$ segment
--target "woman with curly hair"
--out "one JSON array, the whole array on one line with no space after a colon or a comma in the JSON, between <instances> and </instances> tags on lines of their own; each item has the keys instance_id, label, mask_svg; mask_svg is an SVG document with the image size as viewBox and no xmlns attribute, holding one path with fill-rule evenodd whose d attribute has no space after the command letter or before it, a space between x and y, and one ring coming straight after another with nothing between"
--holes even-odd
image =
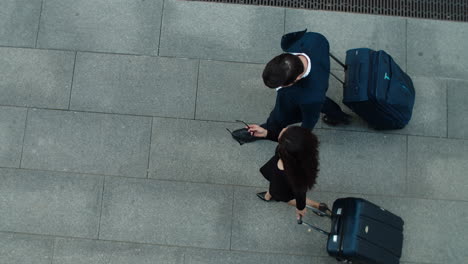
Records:
<instances>
[{"instance_id":1,"label":"woman with curly hair","mask_svg":"<svg viewBox=\"0 0 468 264\"><path fill-rule=\"evenodd\" d=\"M279 143L276 149L275 154L260 170L263 175L270 183L269 190L265 192L258 193L257 196L264 201L282 201L296 207L296 214L298 219L306 214L306 205L313 207L326 214L330 212L327 205L323 203L319 203L306 198L306 193L315 185L318 172L319 161L318 150L319 143L317 137L308 129L297 126L291 126L283 129L279 134L272 131L268 131L261 127L256 125L249 125L248 130L251 134L257 137L261 137L276 141Z\"/></svg>"}]
</instances>

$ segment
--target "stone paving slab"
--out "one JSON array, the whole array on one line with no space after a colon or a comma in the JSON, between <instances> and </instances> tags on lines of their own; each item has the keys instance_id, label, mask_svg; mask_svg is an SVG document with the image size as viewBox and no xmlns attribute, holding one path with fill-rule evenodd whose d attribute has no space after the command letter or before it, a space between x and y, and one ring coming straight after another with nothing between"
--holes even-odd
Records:
<instances>
[{"instance_id":1,"label":"stone paving slab","mask_svg":"<svg viewBox=\"0 0 468 264\"><path fill-rule=\"evenodd\" d=\"M42 0L3 0L0 4L0 45L24 47L34 47L36 39L41 8Z\"/></svg>"},{"instance_id":2,"label":"stone paving slab","mask_svg":"<svg viewBox=\"0 0 468 264\"><path fill-rule=\"evenodd\" d=\"M0 231L5 231L78 237L97 238L103 183L103 178L98 176L59 173L53 172L10 169L0 169L0 225Z\"/></svg>"},{"instance_id":3,"label":"stone paving slab","mask_svg":"<svg viewBox=\"0 0 468 264\"><path fill-rule=\"evenodd\" d=\"M24 132L27 113L27 109L23 108L5 107L0 107L0 167L19 167L20 163Z\"/></svg>"},{"instance_id":4,"label":"stone paving slab","mask_svg":"<svg viewBox=\"0 0 468 264\"><path fill-rule=\"evenodd\" d=\"M75 55L73 52L42 50L10 48L0 48L0 92L2 95L0 98L0 104L18 106L39 107L59 109L67 109L68 107Z\"/></svg>"},{"instance_id":5,"label":"stone paving slab","mask_svg":"<svg viewBox=\"0 0 468 264\"><path fill-rule=\"evenodd\" d=\"M465 242L468 234L468 203L463 201L454 201L432 200L405 198L396 198L378 197L374 196L369 199L373 202L394 213L401 216L405 222L402 261L442 263L464 263L468 256L468 246Z\"/></svg>"},{"instance_id":6,"label":"stone paving slab","mask_svg":"<svg viewBox=\"0 0 468 264\"><path fill-rule=\"evenodd\" d=\"M307 196L313 200L325 202L331 206L335 199L343 197L359 197L364 198L402 217L405 222L402 262L429 263L462 263L467 256L468 249L465 240L468 231L468 203L461 201L451 201L375 196L363 196L354 194L340 193L310 192ZM284 203L266 203L258 199L254 193L260 189L240 187L235 187L235 196L232 248L238 250L254 250L258 252L269 252L291 254L305 254L315 256L326 256L326 237L314 231L308 233L307 228L295 224L295 208ZM329 220L317 217L309 211L304 220L327 229L330 227Z\"/></svg>"},{"instance_id":7,"label":"stone paving slab","mask_svg":"<svg viewBox=\"0 0 468 264\"><path fill-rule=\"evenodd\" d=\"M408 32L407 36L408 48L408 70L410 74L416 75L431 76L468 79L468 54L465 47L468 45L468 28L465 23L461 23L429 20L417 19L408 19Z\"/></svg>"},{"instance_id":8,"label":"stone paving slab","mask_svg":"<svg viewBox=\"0 0 468 264\"><path fill-rule=\"evenodd\" d=\"M327 130L315 130L320 140L320 148L319 152L320 160L320 169L319 176L317 180L317 190L324 191L355 193L397 195L405 193L406 179L406 136L398 135L391 135L357 132L351 132Z\"/></svg>"},{"instance_id":9,"label":"stone paving slab","mask_svg":"<svg viewBox=\"0 0 468 264\"><path fill-rule=\"evenodd\" d=\"M79 52L77 58L70 108L76 110L159 116L193 118L195 109L198 61L182 59L102 54L84 53Z\"/></svg>"},{"instance_id":10,"label":"stone paving slab","mask_svg":"<svg viewBox=\"0 0 468 264\"><path fill-rule=\"evenodd\" d=\"M150 1L140 1L136 0L124 1L92 0L48 0L44 2L37 46L43 48L121 53L157 55L163 0Z\"/></svg>"},{"instance_id":11,"label":"stone paving slab","mask_svg":"<svg viewBox=\"0 0 468 264\"><path fill-rule=\"evenodd\" d=\"M322 264L322 262L316 262L314 258L309 256L300 256L277 254L231 251L226 251L198 249L186 249L184 264L216 264L220 263L229 264L258 264L262 263L277 264L281 264L285 263L292 264L302 264L307 263Z\"/></svg>"},{"instance_id":12,"label":"stone paving slab","mask_svg":"<svg viewBox=\"0 0 468 264\"><path fill-rule=\"evenodd\" d=\"M368 48L387 51L403 69L406 69L406 20L397 17L364 15L359 15L347 13L286 9L286 19L285 32L291 32L303 30L306 28L310 31L320 33L326 37L330 43L330 52L332 53L344 63L347 50L355 48ZM343 69L337 64L332 62L331 67L334 69Z\"/></svg>"},{"instance_id":13,"label":"stone paving slab","mask_svg":"<svg viewBox=\"0 0 468 264\"><path fill-rule=\"evenodd\" d=\"M64 171L136 177L146 177L150 142L151 118L145 117L112 115L77 112L56 111L32 109L29 113L25 138L22 164L22 168Z\"/></svg>"},{"instance_id":14,"label":"stone paving slab","mask_svg":"<svg viewBox=\"0 0 468 264\"><path fill-rule=\"evenodd\" d=\"M276 145L273 141L264 140L240 146L230 135L226 128L232 130L245 126L239 123L227 123L185 120L154 118L150 164L150 178L185 181L243 185L254 186L264 186L265 182L259 171L260 167L274 155Z\"/></svg>"},{"instance_id":15,"label":"stone paving slab","mask_svg":"<svg viewBox=\"0 0 468 264\"><path fill-rule=\"evenodd\" d=\"M126 264L130 263L137 264L179 264L183 263L183 249L174 247L168 247L147 245L143 244L124 243L94 240L72 239L57 238L56 242L54 258L54 264L105 264L109 263L118 264Z\"/></svg>"},{"instance_id":16,"label":"stone paving slab","mask_svg":"<svg viewBox=\"0 0 468 264\"><path fill-rule=\"evenodd\" d=\"M327 237L315 232L307 232L307 227L297 224L295 212L295 208L282 202L275 202L267 203L256 197L256 193L264 190L260 189L240 187L236 187L234 194L233 223L231 249L236 250L289 254L296 254L316 256L327 256L326 247ZM324 218L314 217L309 211L305 218L321 227L329 228L330 224L329 220ZM334 200L334 196L323 193L311 193L307 194L311 200L322 201Z\"/></svg>"},{"instance_id":17,"label":"stone paving slab","mask_svg":"<svg viewBox=\"0 0 468 264\"><path fill-rule=\"evenodd\" d=\"M262 80L262 73L265 66L252 64L238 63L231 63L212 61L201 61L197 97L197 108L196 119L227 121L242 120L249 122L265 123L275 103L276 91L265 86Z\"/></svg>"},{"instance_id":18,"label":"stone paving slab","mask_svg":"<svg viewBox=\"0 0 468 264\"><path fill-rule=\"evenodd\" d=\"M458 140L435 138L409 137L408 142L408 191L410 195L416 195L419 197L462 200L468 201L468 180L466 172L468 171L468 140Z\"/></svg>"},{"instance_id":19,"label":"stone paving slab","mask_svg":"<svg viewBox=\"0 0 468 264\"><path fill-rule=\"evenodd\" d=\"M277 54L281 53L280 42L284 27L284 9L280 8L206 3L201 3L171 0L165 0L159 56L170 56L245 62L256 62L265 63Z\"/></svg>"},{"instance_id":20,"label":"stone paving slab","mask_svg":"<svg viewBox=\"0 0 468 264\"><path fill-rule=\"evenodd\" d=\"M467 101L468 95L468 81L451 80L447 80L446 83L447 83L448 95L448 137L453 138L459 138L468 139L468 105Z\"/></svg>"},{"instance_id":21,"label":"stone paving slab","mask_svg":"<svg viewBox=\"0 0 468 264\"><path fill-rule=\"evenodd\" d=\"M346 49L365 46L388 51L404 69L408 69L417 89L417 99L412 121L405 130L377 132L358 120L350 126L333 128L318 123L316 131L322 140L319 184L308 197L331 204L337 197L362 196L401 216L406 222L402 263L464 263L467 258L468 210L466 171L467 136L466 105L467 56L463 44L468 43L465 23L460 23L252 6L199 3L171 0L143 1L73 0L5 0L0 5L0 47L0 71L0 166L26 167L34 170L0 169L0 263L51 263L55 238L55 263L299 263L336 263L325 251L326 237L296 224L294 208L282 203L264 203L254 193L266 190L267 182L257 170L273 153L276 143L265 141L239 146L224 129L242 127L233 120L264 122L273 105L274 94L262 85L260 74L265 62L280 53L280 38L283 33L307 28L323 33L330 40L331 51L344 60ZM28 109L5 106L32 107L67 110L71 102L71 108L86 111L165 117L209 119L215 122ZM40 171L35 169L82 172L133 177L150 177L165 180L139 179ZM341 101L341 87L332 79L328 95ZM329 229L329 221L308 213L306 220ZM75 52L43 49L79 50L70 102ZM157 57L86 53L82 51L167 56ZM36 51L35 46L42 1L43 9ZM25 137L23 161L19 163L24 131ZM106 178L104 202L100 200ZM251 188L222 184L264 187ZM104 209L100 224L101 203ZM188 57L192 60L166 57Z\"/></svg>"},{"instance_id":22,"label":"stone paving slab","mask_svg":"<svg viewBox=\"0 0 468 264\"><path fill-rule=\"evenodd\" d=\"M47 238L31 235L0 233L0 263L10 264L19 263L25 263L50 264L52 260L54 242L54 238Z\"/></svg>"},{"instance_id":23,"label":"stone paving slab","mask_svg":"<svg viewBox=\"0 0 468 264\"><path fill-rule=\"evenodd\" d=\"M412 77L413 83L415 87L416 95L415 103L411 120L404 129L393 131L396 133L400 133L414 135L446 137L447 133L447 94L446 81L436 78L416 77Z\"/></svg>"},{"instance_id":24,"label":"stone paving slab","mask_svg":"<svg viewBox=\"0 0 468 264\"><path fill-rule=\"evenodd\" d=\"M106 177L105 188L99 239L153 243L169 245L192 246L207 248L228 249L230 245L232 209L232 188L227 186L199 184L182 182L173 182L144 179L136 179L112 177Z\"/></svg>"}]
</instances>

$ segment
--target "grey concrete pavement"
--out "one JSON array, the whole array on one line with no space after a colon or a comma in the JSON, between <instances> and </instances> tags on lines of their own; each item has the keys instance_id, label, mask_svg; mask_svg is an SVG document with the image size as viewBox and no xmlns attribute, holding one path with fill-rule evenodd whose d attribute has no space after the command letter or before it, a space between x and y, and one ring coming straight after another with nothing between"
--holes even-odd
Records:
<instances>
[{"instance_id":1,"label":"grey concrete pavement","mask_svg":"<svg viewBox=\"0 0 468 264\"><path fill-rule=\"evenodd\" d=\"M59 263L68 264L91 263L230 263L337 263L326 254L324 236L296 224L294 209L283 203L264 203L254 193L267 189L267 183L258 170L273 154L276 146L273 142L261 141L241 146L225 130L243 127L236 119L258 123L265 121L275 102L275 91L262 86L261 75L264 63L280 52L280 37L286 32L305 29L322 33L329 39L331 50L342 60L348 48L367 47L387 50L414 80L416 101L412 120L406 128L396 131L374 131L355 115L352 125L331 127L319 122L315 130L321 142L320 155L321 166L317 185L309 194L310 198L331 204L337 198L349 196L364 197L401 216L405 222L402 264L464 263L468 256L468 183L466 175L468 155L468 60L466 51L468 24L425 20L251 6L202 3L171 0L146 1L70 0L5 0L0 6L0 263ZM331 78L328 96L340 102L343 93L339 83ZM309 212L306 219L328 229L329 223L326 219L315 217ZM338 65L333 64L334 73L343 75Z\"/></svg>"}]
</instances>

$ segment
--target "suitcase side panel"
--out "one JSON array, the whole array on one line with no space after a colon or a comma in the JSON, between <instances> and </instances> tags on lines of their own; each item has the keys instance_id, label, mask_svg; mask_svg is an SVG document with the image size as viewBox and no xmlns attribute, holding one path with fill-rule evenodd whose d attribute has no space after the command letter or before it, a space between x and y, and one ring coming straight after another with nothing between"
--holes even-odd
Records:
<instances>
[{"instance_id":1,"label":"suitcase side panel","mask_svg":"<svg viewBox=\"0 0 468 264\"><path fill-rule=\"evenodd\" d=\"M401 257L403 234L401 230L396 229L392 226L386 224L372 219L361 216L356 216L354 223L349 223L353 226L348 228L343 240L343 255L357 254L362 256L385 255L389 254L397 258ZM366 247L372 248L372 251L366 251L359 247L355 242L357 240L361 241L360 245L366 245Z\"/></svg>"},{"instance_id":2,"label":"suitcase side panel","mask_svg":"<svg viewBox=\"0 0 468 264\"><path fill-rule=\"evenodd\" d=\"M355 244L357 249L356 254L354 254L347 259L351 260L354 264L354 262L358 263L375 264L400 264L400 259L387 251L382 251L378 250L371 244L364 240L357 238Z\"/></svg>"},{"instance_id":3,"label":"suitcase side panel","mask_svg":"<svg viewBox=\"0 0 468 264\"><path fill-rule=\"evenodd\" d=\"M385 108L388 113L393 115L406 124L408 123L411 117L415 99L415 91L411 80L409 76L400 69L391 56L384 51L381 50L373 53L371 69L373 69L372 75L375 81L370 84L369 94L371 94L371 98L375 99L378 104Z\"/></svg>"},{"instance_id":4,"label":"suitcase side panel","mask_svg":"<svg viewBox=\"0 0 468 264\"><path fill-rule=\"evenodd\" d=\"M360 211L356 213L362 216L368 218L378 221L391 226L397 230L403 231L404 222L401 217L398 216L385 209L374 204L366 200L358 201L361 205L360 206Z\"/></svg>"},{"instance_id":5,"label":"suitcase side panel","mask_svg":"<svg viewBox=\"0 0 468 264\"><path fill-rule=\"evenodd\" d=\"M381 110L380 106L369 100L365 101L355 102L348 102L344 101L342 102L367 122L368 124L376 129L393 129L402 128L407 124L401 122L393 117L393 116L382 110Z\"/></svg>"}]
</instances>

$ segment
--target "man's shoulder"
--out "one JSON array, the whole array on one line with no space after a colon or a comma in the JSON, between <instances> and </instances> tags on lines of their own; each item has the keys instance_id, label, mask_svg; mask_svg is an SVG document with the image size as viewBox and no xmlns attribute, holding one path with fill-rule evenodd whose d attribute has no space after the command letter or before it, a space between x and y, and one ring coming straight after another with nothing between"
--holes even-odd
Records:
<instances>
[{"instance_id":1,"label":"man's shoulder","mask_svg":"<svg viewBox=\"0 0 468 264\"><path fill-rule=\"evenodd\" d=\"M288 33L282 36L281 43L281 45L282 49L286 51L295 46L298 44L311 42L315 42L326 43L328 46L328 41L322 34L315 32L307 32L307 29L306 29L302 31L292 32Z\"/></svg>"},{"instance_id":2,"label":"man's shoulder","mask_svg":"<svg viewBox=\"0 0 468 264\"><path fill-rule=\"evenodd\" d=\"M321 101L321 97L325 94L326 94L327 88L329 86L317 85L319 84L315 79L316 76L309 76L301 80L301 82L297 84L300 88L297 89L298 93L297 91L298 96L300 96L302 101L306 102L310 102Z\"/></svg>"},{"instance_id":3,"label":"man's shoulder","mask_svg":"<svg viewBox=\"0 0 468 264\"><path fill-rule=\"evenodd\" d=\"M296 43L301 44L309 44L313 43L318 44L324 45L322 44L328 45L328 41L322 34L315 32L307 32L299 39L298 39Z\"/></svg>"}]
</instances>

